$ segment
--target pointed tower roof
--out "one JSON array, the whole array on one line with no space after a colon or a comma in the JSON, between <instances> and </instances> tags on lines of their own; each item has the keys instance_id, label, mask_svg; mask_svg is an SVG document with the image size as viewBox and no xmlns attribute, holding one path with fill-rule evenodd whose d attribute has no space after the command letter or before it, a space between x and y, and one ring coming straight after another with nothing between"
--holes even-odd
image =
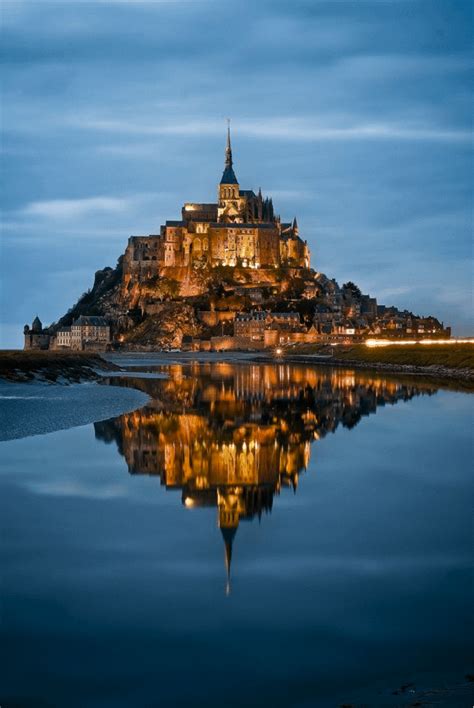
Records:
<instances>
[{"instance_id":1,"label":"pointed tower roof","mask_svg":"<svg viewBox=\"0 0 474 708\"><path fill-rule=\"evenodd\" d=\"M42 330L42 324L38 316L36 316L32 324L32 330L35 332L41 332Z\"/></svg>"},{"instance_id":2,"label":"pointed tower roof","mask_svg":"<svg viewBox=\"0 0 474 708\"><path fill-rule=\"evenodd\" d=\"M231 146L230 129L230 120L228 120L227 136L227 140L225 154L225 168L221 179L220 184L238 184L238 182L233 169L232 150Z\"/></svg>"}]
</instances>

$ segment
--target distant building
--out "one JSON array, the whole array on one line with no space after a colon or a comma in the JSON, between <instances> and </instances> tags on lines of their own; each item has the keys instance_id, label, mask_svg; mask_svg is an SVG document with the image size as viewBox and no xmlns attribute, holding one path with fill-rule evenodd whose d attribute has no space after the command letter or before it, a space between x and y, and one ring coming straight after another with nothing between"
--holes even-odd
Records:
<instances>
[{"instance_id":1,"label":"distant building","mask_svg":"<svg viewBox=\"0 0 474 708\"><path fill-rule=\"evenodd\" d=\"M72 349L80 350L89 349L105 349L110 340L110 327L105 318L97 316L85 316L83 315L74 321L71 327L70 338L70 345ZM67 337L66 333L63 334Z\"/></svg>"},{"instance_id":2,"label":"distant building","mask_svg":"<svg viewBox=\"0 0 474 708\"><path fill-rule=\"evenodd\" d=\"M377 317L377 302L376 298L373 298L368 295L361 295L361 303L360 314L366 317L369 322L373 322Z\"/></svg>"},{"instance_id":3,"label":"distant building","mask_svg":"<svg viewBox=\"0 0 474 708\"><path fill-rule=\"evenodd\" d=\"M237 314L234 321L234 343L236 348L266 348L288 343L316 341L317 337L316 327L311 326L309 331L301 322L299 313L294 311L286 312L252 311L248 313L242 312Z\"/></svg>"},{"instance_id":4,"label":"distant building","mask_svg":"<svg viewBox=\"0 0 474 708\"><path fill-rule=\"evenodd\" d=\"M71 348L71 327L61 327L56 333L56 339L55 344L56 348Z\"/></svg>"},{"instance_id":5,"label":"distant building","mask_svg":"<svg viewBox=\"0 0 474 708\"><path fill-rule=\"evenodd\" d=\"M248 313L243 312L236 315L234 322L234 336L239 344L246 345L263 345L265 328L269 315L266 311L252 311Z\"/></svg>"},{"instance_id":6,"label":"distant building","mask_svg":"<svg viewBox=\"0 0 474 708\"><path fill-rule=\"evenodd\" d=\"M49 348L50 338L49 332L45 331L38 316L36 316L32 323L31 329L27 323L24 327L24 349L30 349L45 350Z\"/></svg>"}]
</instances>

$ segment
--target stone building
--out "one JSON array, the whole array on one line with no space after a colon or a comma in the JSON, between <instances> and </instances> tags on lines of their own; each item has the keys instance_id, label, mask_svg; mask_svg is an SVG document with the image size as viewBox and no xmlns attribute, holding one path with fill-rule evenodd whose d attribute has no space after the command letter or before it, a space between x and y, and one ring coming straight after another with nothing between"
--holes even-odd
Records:
<instances>
[{"instance_id":1,"label":"stone building","mask_svg":"<svg viewBox=\"0 0 474 708\"><path fill-rule=\"evenodd\" d=\"M105 318L96 316L82 316L74 321L71 327L70 338L71 348L77 350L92 349L96 350L101 349L105 349L110 340L110 327Z\"/></svg>"},{"instance_id":2,"label":"stone building","mask_svg":"<svg viewBox=\"0 0 474 708\"><path fill-rule=\"evenodd\" d=\"M185 202L181 212L181 220L167 221L156 235L130 237L124 259L124 286L128 287L136 277L149 278L166 275L167 269L207 266L213 267L226 266L256 269L284 266L309 269L310 265L310 253L307 243L300 238L296 219L285 224L275 213L271 198L264 198L260 190L256 193L252 190L242 190L234 173L230 133L228 129L224 171L218 187L218 201L214 203Z\"/></svg>"},{"instance_id":3,"label":"stone building","mask_svg":"<svg viewBox=\"0 0 474 708\"><path fill-rule=\"evenodd\" d=\"M71 348L71 327L63 327L56 331L56 335L55 348Z\"/></svg>"},{"instance_id":4,"label":"stone building","mask_svg":"<svg viewBox=\"0 0 474 708\"><path fill-rule=\"evenodd\" d=\"M309 342L317 340L317 330L312 326L309 331L302 322L298 312L284 312L253 311L237 313L234 322L234 348L267 348L282 344L287 344L297 342Z\"/></svg>"},{"instance_id":5,"label":"stone building","mask_svg":"<svg viewBox=\"0 0 474 708\"><path fill-rule=\"evenodd\" d=\"M32 323L31 329L27 323L24 327L24 349L34 349L45 350L49 348L50 336L48 332L44 330L41 322L38 316L36 316Z\"/></svg>"},{"instance_id":6,"label":"stone building","mask_svg":"<svg viewBox=\"0 0 474 708\"><path fill-rule=\"evenodd\" d=\"M248 313L242 312L237 314L234 321L234 335L237 344L245 345L262 346L264 341L264 333L269 317L268 313L263 311L252 311Z\"/></svg>"}]
</instances>

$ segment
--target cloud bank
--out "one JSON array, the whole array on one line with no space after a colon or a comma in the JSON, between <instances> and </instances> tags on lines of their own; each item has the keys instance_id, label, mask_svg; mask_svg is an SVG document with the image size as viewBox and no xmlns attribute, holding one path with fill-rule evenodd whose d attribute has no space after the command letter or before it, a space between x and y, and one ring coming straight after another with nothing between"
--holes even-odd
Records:
<instances>
[{"instance_id":1,"label":"cloud bank","mask_svg":"<svg viewBox=\"0 0 474 708\"><path fill-rule=\"evenodd\" d=\"M115 264L130 234L155 233L166 218L178 218L182 201L212 201L222 171L226 116L232 117L235 167L242 186L274 193L276 210L287 220L297 215L301 233L311 247L313 266L344 282L351 279L373 295L423 314L432 313L454 326L457 334L472 334L472 78L471 4L466 0L448 3L437 0L349 0L288 3L283 1L115 2L46 2L4 2L2 37L2 153L3 165L1 273L2 346L21 346L21 327L37 313L46 322L57 319L91 283L96 269Z\"/></svg>"}]
</instances>

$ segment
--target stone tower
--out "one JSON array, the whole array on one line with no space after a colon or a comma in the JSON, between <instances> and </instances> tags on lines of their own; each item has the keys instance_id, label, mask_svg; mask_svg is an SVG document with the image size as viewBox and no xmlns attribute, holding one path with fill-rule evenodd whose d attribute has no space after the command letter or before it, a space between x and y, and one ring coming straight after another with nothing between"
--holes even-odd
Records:
<instances>
[{"instance_id":1,"label":"stone tower","mask_svg":"<svg viewBox=\"0 0 474 708\"><path fill-rule=\"evenodd\" d=\"M233 164L230 131L230 121L228 121L227 140L225 152L225 165L223 174L218 189L218 221L230 222L235 221L243 221L242 214L242 200L240 197L239 184L233 169Z\"/></svg>"},{"instance_id":2,"label":"stone tower","mask_svg":"<svg viewBox=\"0 0 474 708\"><path fill-rule=\"evenodd\" d=\"M24 349L38 349L45 350L49 348L50 338L48 331L43 330L42 324L38 316L36 316L30 329L28 323L24 327Z\"/></svg>"}]
</instances>

